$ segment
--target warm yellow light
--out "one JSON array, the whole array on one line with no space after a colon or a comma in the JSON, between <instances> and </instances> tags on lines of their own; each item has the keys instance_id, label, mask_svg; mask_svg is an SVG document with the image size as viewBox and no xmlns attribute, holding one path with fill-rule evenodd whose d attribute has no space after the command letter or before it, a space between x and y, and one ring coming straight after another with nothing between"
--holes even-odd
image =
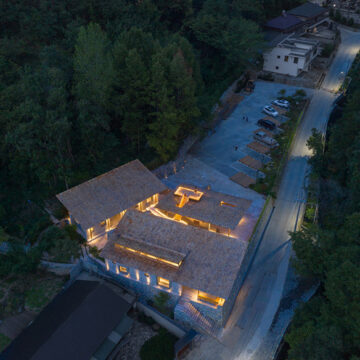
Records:
<instances>
[{"instance_id":1,"label":"warm yellow light","mask_svg":"<svg viewBox=\"0 0 360 360\"><path fill-rule=\"evenodd\" d=\"M188 202L189 201L189 197L185 194L183 194L180 201L176 206L180 208L184 207Z\"/></svg>"},{"instance_id":2,"label":"warm yellow light","mask_svg":"<svg viewBox=\"0 0 360 360\"><path fill-rule=\"evenodd\" d=\"M221 206L225 206L223 205L233 207L238 207L236 205L222 201L220 203Z\"/></svg>"},{"instance_id":3,"label":"warm yellow light","mask_svg":"<svg viewBox=\"0 0 360 360\"><path fill-rule=\"evenodd\" d=\"M178 196L182 196L185 195L190 199L197 201L199 201L200 200L204 193L196 189L193 189L182 186L179 186L176 190L174 194Z\"/></svg>"},{"instance_id":4,"label":"warm yellow light","mask_svg":"<svg viewBox=\"0 0 360 360\"><path fill-rule=\"evenodd\" d=\"M128 273L128 271L126 267L120 266L119 267L119 271L123 273Z\"/></svg>"},{"instance_id":5,"label":"warm yellow light","mask_svg":"<svg viewBox=\"0 0 360 360\"><path fill-rule=\"evenodd\" d=\"M199 290L198 293L198 298L199 300L207 302L213 305L219 306L223 306L225 299L218 297L214 296Z\"/></svg>"},{"instance_id":6,"label":"warm yellow light","mask_svg":"<svg viewBox=\"0 0 360 360\"><path fill-rule=\"evenodd\" d=\"M140 251L127 247L124 246L119 244L116 244L114 245L123 249L142 256L147 257L154 260L162 262L168 264L177 268L181 265L182 261L181 261L178 263L173 262L162 258L157 257L153 255Z\"/></svg>"},{"instance_id":7,"label":"warm yellow light","mask_svg":"<svg viewBox=\"0 0 360 360\"><path fill-rule=\"evenodd\" d=\"M158 277L157 280L158 285L168 288L170 287L170 281L167 279L160 277Z\"/></svg>"}]
</instances>

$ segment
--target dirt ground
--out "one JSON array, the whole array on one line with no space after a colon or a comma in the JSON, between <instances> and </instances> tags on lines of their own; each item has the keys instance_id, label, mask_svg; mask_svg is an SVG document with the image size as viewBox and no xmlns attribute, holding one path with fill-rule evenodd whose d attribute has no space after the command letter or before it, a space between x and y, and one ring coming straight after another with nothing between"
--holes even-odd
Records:
<instances>
[{"instance_id":1,"label":"dirt ground","mask_svg":"<svg viewBox=\"0 0 360 360\"><path fill-rule=\"evenodd\" d=\"M118 344L118 350L113 351L114 356L110 358L113 360L141 360L139 353L142 346L146 341L158 333L151 326L135 320L132 327L122 341Z\"/></svg>"}]
</instances>

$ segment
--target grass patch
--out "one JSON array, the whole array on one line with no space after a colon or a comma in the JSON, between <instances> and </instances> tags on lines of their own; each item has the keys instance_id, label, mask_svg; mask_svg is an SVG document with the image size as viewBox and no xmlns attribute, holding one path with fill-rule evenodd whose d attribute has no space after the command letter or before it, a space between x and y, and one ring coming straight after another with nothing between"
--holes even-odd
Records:
<instances>
[{"instance_id":1,"label":"grass patch","mask_svg":"<svg viewBox=\"0 0 360 360\"><path fill-rule=\"evenodd\" d=\"M159 333L148 340L144 343L140 350L140 356L141 360L174 360L174 346L177 339L174 335L170 334L169 332L162 328L159 331Z\"/></svg>"},{"instance_id":2,"label":"grass patch","mask_svg":"<svg viewBox=\"0 0 360 360\"><path fill-rule=\"evenodd\" d=\"M11 340L11 339L4 335L0 333L0 353L10 344Z\"/></svg>"},{"instance_id":3,"label":"grass patch","mask_svg":"<svg viewBox=\"0 0 360 360\"><path fill-rule=\"evenodd\" d=\"M25 292L25 309L32 311L39 311L50 302L53 297L60 291L63 284L63 279L50 279L50 281L44 281L36 284Z\"/></svg>"}]
</instances>

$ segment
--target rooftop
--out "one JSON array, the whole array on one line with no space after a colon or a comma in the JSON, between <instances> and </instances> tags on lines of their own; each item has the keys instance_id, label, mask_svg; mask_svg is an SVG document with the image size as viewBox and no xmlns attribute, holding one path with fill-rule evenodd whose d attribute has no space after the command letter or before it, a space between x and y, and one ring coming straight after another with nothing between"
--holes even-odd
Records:
<instances>
[{"instance_id":1,"label":"rooftop","mask_svg":"<svg viewBox=\"0 0 360 360\"><path fill-rule=\"evenodd\" d=\"M205 230L155 216L148 212L143 213L135 210L128 210L116 230L109 234L108 242L101 253L102 257L118 263L123 266L127 266L162 277L191 288L203 291L222 298L228 298L244 257L248 243L242 240L224 236ZM152 259L137 252L127 250L116 245L122 243L124 238L138 240L132 244L128 239L128 247L132 246L144 253L150 251L152 255L159 257L164 256L163 252L158 252L159 249L166 249L170 252L184 254L185 256L180 266L176 268L156 259ZM144 248L139 247L140 244L147 244Z\"/></svg>"},{"instance_id":2,"label":"rooftop","mask_svg":"<svg viewBox=\"0 0 360 360\"><path fill-rule=\"evenodd\" d=\"M137 159L128 163L61 193L57 195L58 198L83 228L85 230L127 209L152 196L165 190L166 186Z\"/></svg>"},{"instance_id":3,"label":"rooftop","mask_svg":"<svg viewBox=\"0 0 360 360\"><path fill-rule=\"evenodd\" d=\"M308 2L306 3L301 5L288 11L288 14L295 16L303 17L308 18L313 18L323 14L326 13L327 9L323 7L313 3Z\"/></svg>"},{"instance_id":4,"label":"rooftop","mask_svg":"<svg viewBox=\"0 0 360 360\"><path fill-rule=\"evenodd\" d=\"M97 349L121 321L132 306L106 286L96 281L89 281L77 280L66 290L59 294L17 338L0 355L0 359L13 360L25 359L40 360L60 360L65 359L69 360L90 359Z\"/></svg>"},{"instance_id":5,"label":"rooftop","mask_svg":"<svg viewBox=\"0 0 360 360\"><path fill-rule=\"evenodd\" d=\"M168 211L218 226L233 229L237 226L244 214L251 204L250 200L240 198L208 190L200 190L188 185L182 185L177 188L175 192L169 191L161 196L158 203L157 208ZM184 197L180 197L183 194L182 189L188 189L194 192L202 195L197 198L189 193L188 200L183 201Z\"/></svg>"},{"instance_id":6,"label":"rooftop","mask_svg":"<svg viewBox=\"0 0 360 360\"><path fill-rule=\"evenodd\" d=\"M265 25L265 27L279 30L280 31L286 31L294 28L301 25L304 22L295 16L290 14L285 13L275 18L268 21Z\"/></svg>"}]
</instances>

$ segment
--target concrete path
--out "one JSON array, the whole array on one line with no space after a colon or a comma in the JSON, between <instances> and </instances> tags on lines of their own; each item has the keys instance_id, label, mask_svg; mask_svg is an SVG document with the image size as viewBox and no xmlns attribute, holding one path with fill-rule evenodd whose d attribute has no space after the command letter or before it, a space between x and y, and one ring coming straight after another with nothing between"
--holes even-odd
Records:
<instances>
[{"instance_id":1,"label":"concrete path","mask_svg":"<svg viewBox=\"0 0 360 360\"><path fill-rule=\"evenodd\" d=\"M298 217L301 212L305 198L304 185L308 168L307 157L311 154L305 145L313 127L321 130L325 129L336 95L328 90L339 89L342 72L347 72L356 54L360 49L360 33L356 33L346 30L342 30L342 43L330 69L324 81L322 89L315 91L306 114L296 136L290 159L286 167L275 205L275 210L266 232L264 238L249 274L239 294L234 308L220 343L209 339L203 342L201 346L193 351L187 359L206 360L216 359L237 360L256 360L256 351L258 350L269 330L280 303L291 253L291 245L288 241L289 237L288 232L294 230Z\"/></svg>"}]
</instances>

